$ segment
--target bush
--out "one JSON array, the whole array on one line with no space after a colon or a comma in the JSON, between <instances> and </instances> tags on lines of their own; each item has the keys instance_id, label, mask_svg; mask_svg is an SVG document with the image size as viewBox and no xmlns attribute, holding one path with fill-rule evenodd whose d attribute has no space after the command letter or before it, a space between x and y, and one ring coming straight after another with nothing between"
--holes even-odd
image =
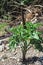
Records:
<instances>
[{"instance_id":1,"label":"bush","mask_svg":"<svg viewBox=\"0 0 43 65\"><path fill-rule=\"evenodd\" d=\"M25 56L29 46L30 46L31 43L32 47L34 44L34 48L39 49L37 50L42 51L43 48L40 43L43 41L41 37L40 36L41 33L37 31L37 27L39 27L39 24L33 24L29 22L27 23L26 24L26 29L24 29L22 25L20 25L14 28L11 28L10 30L13 34L10 39L10 45L9 45L11 49L14 48L16 48L19 44L20 42L22 45L21 41L22 43L23 41L23 45L21 46L23 55L23 62L25 60ZM28 42L27 43L27 41L28 41Z\"/></svg>"}]
</instances>

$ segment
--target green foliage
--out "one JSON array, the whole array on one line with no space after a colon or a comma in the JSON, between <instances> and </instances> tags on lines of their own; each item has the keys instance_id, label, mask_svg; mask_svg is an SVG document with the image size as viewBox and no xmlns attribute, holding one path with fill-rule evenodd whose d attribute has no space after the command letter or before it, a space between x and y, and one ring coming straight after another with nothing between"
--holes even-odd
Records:
<instances>
[{"instance_id":1,"label":"green foliage","mask_svg":"<svg viewBox=\"0 0 43 65\"><path fill-rule=\"evenodd\" d=\"M26 27L28 28L24 29L22 25L20 25L14 28L11 28L10 30L13 34L10 39L10 48L16 48L19 44L19 43L23 44L21 43L22 41L23 43L26 42L26 46L25 44L26 48L27 49L28 49L28 45L32 44L32 45L36 46L34 47L36 48L40 51L43 49L40 43L43 41L41 37L40 36L41 33L37 31L37 26L38 28L40 24L33 24L29 22L27 24L26 22ZM27 43L27 40L31 42ZM24 46L22 44L22 48L24 48Z\"/></svg>"},{"instance_id":2,"label":"green foliage","mask_svg":"<svg viewBox=\"0 0 43 65\"><path fill-rule=\"evenodd\" d=\"M26 4L33 2L35 0L20 0L21 3Z\"/></svg>"},{"instance_id":3,"label":"green foliage","mask_svg":"<svg viewBox=\"0 0 43 65\"><path fill-rule=\"evenodd\" d=\"M0 23L0 31L2 31L7 25L7 23Z\"/></svg>"}]
</instances>

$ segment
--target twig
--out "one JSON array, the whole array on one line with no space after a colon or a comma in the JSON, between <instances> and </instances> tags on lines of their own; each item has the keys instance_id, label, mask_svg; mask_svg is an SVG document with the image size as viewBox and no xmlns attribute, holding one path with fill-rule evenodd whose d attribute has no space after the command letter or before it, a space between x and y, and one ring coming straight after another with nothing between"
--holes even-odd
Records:
<instances>
[{"instance_id":1,"label":"twig","mask_svg":"<svg viewBox=\"0 0 43 65\"><path fill-rule=\"evenodd\" d=\"M26 10L30 13L32 13L30 9L24 8Z\"/></svg>"},{"instance_id":2,"label":"twig","mask_svg":"<svg viewBox=\"0 0 43 65\"><path fill-rule=\"evenodd\" d=\"M39 7L43 8L43 6L41 5L34 5L35 7Z\"/></svg>"},{"instance_id":3,"label":"twig","mask_svg":"<svg viewBox=\"0 0 43 65\"><path fill-rule=\"evenodd\" d=\"M31 47L34 47L32 45L27 48L28 51Z\"/></svg>"}]
</instances>

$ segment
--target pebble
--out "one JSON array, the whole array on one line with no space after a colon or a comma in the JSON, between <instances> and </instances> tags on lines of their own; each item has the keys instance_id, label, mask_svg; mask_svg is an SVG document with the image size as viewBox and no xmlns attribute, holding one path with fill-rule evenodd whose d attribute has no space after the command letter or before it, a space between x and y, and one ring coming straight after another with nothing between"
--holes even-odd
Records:
<instances>
[{"instance_id":1,"label":"pebble","mask_svg":"<svg viewBox=\"0 0 43 65\"><path fill-rule=\"evenodd\" d=\"M0 45L0 51L1 53L4 49L4 44Z\"/></svg>"},{"instance_id":2,"label":"pebble","mask_svg":"<svg viewBox=\"0 0 43 65\"><path fill-rule=\"evenodd\" d=\"M10 59L15 59L16 60L18 58L14 57L10 57Z\"/></svg>"},{"instance_id":3,"label":"pebble","mask_svg":"<svg viewBox=\"0 0 43 65\"><path fill-rule=\"evenodd\" d=\"M18 57L17 61L19 62L20 60Z\"/></svg>"},{"instance_id":4,"label":"pebble","mask_svg":"<svg viewBox=\"0 0 43 65\"><path fill-rule=\"evenodd\" d=\"M7 49L5 50L9 50L9 44L6 44L5 48Z\"/></svg>"},{"instance_id":5,"label":"pebble","mask_svg":"<svg viewBox=\"0 0 43 65\"><path fill-rule=\"evenodd\" d=\"M2 62L4 62L4 59L1 59Z\"/></svg>"}]
</instances>

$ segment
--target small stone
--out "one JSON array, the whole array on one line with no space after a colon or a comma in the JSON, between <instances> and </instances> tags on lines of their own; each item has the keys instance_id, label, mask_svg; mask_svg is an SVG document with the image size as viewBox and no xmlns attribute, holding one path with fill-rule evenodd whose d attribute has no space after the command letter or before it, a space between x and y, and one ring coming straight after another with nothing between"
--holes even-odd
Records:
<instances>
[{"instance_id":1,"label":"small stone","mask_svg":"<svg viewBox=\"0 0 43 65\"><path fill-rule=\"evenodd\" d=\"M2 45L0 45L0 53L3 49L2 48Z\"/></svg>"},{"instance_id":2,"label":"small stone","mask_svg":"<svg viewBox=\"0 0 43 65\"><path fill-rule=\"evenodd\" d=\"M4 62L4 59L0 60L3 62Z\"/></svg>"},{"instance_id":3,"label":"small stone","mask_svg":"<svg viewBox=\"0 0 43 65\"><path fill-rule=\"evenodd\" d=\"M6 50L9 50L9 44L8 44L5 46Z\"/></svg>"},{"instance_id":4,"label":"small stone","mask_svg":"<svg viewBox=\"0 0 43 65\"><path fill-rule=\"evenodd\" d=\"M14 57L10 57L10 59L15 59L16 60L18 58Z\"/></svg>"},{"instance_id":5,"label":"small stone","mask_svg":"<svg viewBox=\"0 0 43 65\"><path fill-rule=\"evenodd\" d=\"M3 44L1 45L0 46L0 52L4 50L4 44Z\"/></svg>"},{"instance_id":6,"label":"small stone","mask_svg":"<svg viewBox=\"0 0 43 65\"><path fill-rule=\"evenodd\" d=\"M17 61L19 62L20 60L18 57Z\"/></svg>"}]
</instances>

